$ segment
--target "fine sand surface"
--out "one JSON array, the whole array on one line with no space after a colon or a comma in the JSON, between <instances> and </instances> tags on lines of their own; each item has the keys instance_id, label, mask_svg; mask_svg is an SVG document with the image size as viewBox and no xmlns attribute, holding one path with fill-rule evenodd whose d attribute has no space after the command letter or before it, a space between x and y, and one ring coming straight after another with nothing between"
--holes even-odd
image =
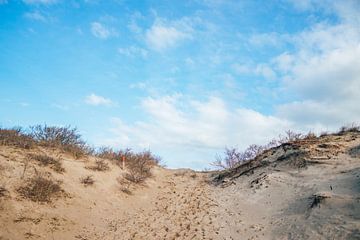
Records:
<instances>
[{"instance_id":1,"label":"fine sand surface","mask_svg":"<svg viewBox=\"0 0 360 240\"><path fill-rule=\"evenodd\" d=\"M130 187L131 194L121 191L121 185L118 180L124 172L117 166L110 163L110 171L94 171L85 167L92 165L96 159L92 157L77 159L56 150L43 149L27 150L0 146L0 187L6 189L0 196L0 240L33 239L77 239L84 240L103 239L233 239L360 239L360 133L347 133L339 136L332 135L294 145L285 145L268 151L255 161L230 171L203 173L184 169L172 170L156 167L152 169L153 176L141 185ZM22 198L16 190L35 174L48 174L52 179L61 181L61 186L64 192L49 203L38 203ZM26 165L29 152L37 153L41 152L61 159L65 172L57 173L47 167L42 167L31 161ZM84 186L79 179L90 174L96 182L90 186Z\"/></svg>"}]
</instances>

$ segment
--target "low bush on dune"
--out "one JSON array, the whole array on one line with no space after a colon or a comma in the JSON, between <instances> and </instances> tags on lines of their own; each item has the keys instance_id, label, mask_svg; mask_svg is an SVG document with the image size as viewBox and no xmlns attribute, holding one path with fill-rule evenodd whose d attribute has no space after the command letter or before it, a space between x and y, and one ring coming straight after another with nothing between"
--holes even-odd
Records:
<instances>
[{"instance_id":1,"label":"low bush on dune","mask_svg":"<svg viewBox=\"0 0 360 240\"><path fill-rule=\"evenodd\" d=\"M131 154L126 161L126 166L127 172L124 176L124 178L132 182L137 183L141 183L147 178L151 176L151 168L154 166L159 164L160 160L160 158L154 155L149 151L143 151L145 152L135 153Z\"/></svg>"},{"instance_id":2,"label":"low bush on dune","mask_svg":"<svg viewBox=\"0 0 360 240\"><path fill-rule=\"evenodd\" d=\"M55 171L59 173L63 173L65 170L62 166L60 159L57 159L50 156L48 156L44 154L28 154L29 158L34 160L38 162L41 166L48 166Z\"/></svg>"},{"instance_id":3,"label":"low bush on dune","mask_svg":"<svg viewBox=\"0 0 360 240\"><path fill-rule=\"evenodd\" d=\"M137 153L134 152L129 149L122 150L116 151L110 148L101 148L96 154L97 157L108 159L112 161L119 166L123 168L123 160L125 161L124 165L127 172L124 174L124 178L133 183L138 183L142 182L151 175L151 168L154 166L159 164L161 160L158 156L154 155L150 150Z\"/></svg>"},{"instance_id":4,"label":"low bush on dune","mask_svg":"<svg viewBox=\"0 0 360 240\"><path fill-rule=\"evenodd\" d=\"M120 150L116 151L111 148L104 147L96 150L88 146L77 129L70 126L61 127L55 126L49 126L45 124L32 126L25 130L21 128L7 129L0 128L0 145L14 146L24 148L30 148L38 146L49 148L56 148L71 154L76 158L92 155L98 158L92 166L86 167L95 171L105 171L109 169L109 164L104 160L109 160L122 168L125 167L126 174L123 176L129 181L135 183L140 183L150 176L152 167L159 164L160 158L156 156L150 151L134 152L130 149ZM42 166L48 166L58 172L63 172L64 170L59 159L54 158L43 154L30 154L28 157L38 162Z\"/></svg>"},{"instance_id":5,"label":"low bush on dune","mask_svg":"<svg viewBox=\"0 0 360 240\"><path fill-rule=\"evenodd\" d=\"M85 186L89 186L94 184L95 183L95 179L94 181L93 176L89 175L87 176L83 176L85 177L80 178L80 182Z\"/></svg>"},{"instance_id":6,"label":"low bush on dune","mask_svg":"<svg viewBox=\"0 0 360 240\"><path fill-rule=\"evenodd\" d=\"M10 129L0 128L0 145L12 146L21 148L28 149L32 148L35 144L35 142L33 138L25 133L24 132L21 128L14 128Z\"/></svg>"},{"instance_id":7,"label":"low bush on dune","mask_svg":"<svg viewBox=\"0 0 360 240\"><path fill-rule=\"evenodd\" d=\"M27 181L27 183L19 188L18 189L17 191L19 192L21 196L32 201L37 202L49 202L55 197L59 195L62 191L60 184L60 183L48 178L41 176L37 175Z\"/></svg>"},{"instance_id":8,"label":"low bush on dune","mask_svg":"<svg viewBox=\"0 0 360 240\"><path fill-rule=\"evenodd\" d=\"M94 165L90 166L88 166L85 168L95 171L106 171L110 169L109 164L103 159L99 159L95 161Z\"/></svg>"},{"instance_id":9,"label":"low bush on dune","mask_svg":"<svg viewBox=\"0 0 360 240\"><path fill-rule=\"evenodd\" d=\"M271 140L268 144L264 145L250 145L249 147L242 151L235 147L231 148L225 148L224 156L217 156L215 161L211 164L214 166L221 169L230 169L235 167L242 163L252 160L266 151L272 148L288 143L295 143L303 141L309 141L317 139L318 137L317 135L311 132L307 134L302 134L289 130L282 134L276 139ZM322 132L319 136L320 138L325 137L331 135L343 135L347 133L360 133L360 126L354 123L349 125L341 127L339 131L335 133L331 134L327 132Z\"/></svg>"},{"instance_id":10,"label":"low bush on dune","mask_svg":"<svg viewBox=\"0 0 360 240\"><path fill-rule=\"evenodd\" d=\"M85 155L91 154L93 151L86 143L82 138L80 134L78 133L77 128L73 128L70 126L61 127L42 125L36 125L30 127L30 135L39 145L47 147L53 147L61 149L72 154L74 157L79 158Z\"/></svg>"},{"instance_id":11,"label":"low bush on dune","mask_svg":"<svg viewBox=\"0 0 360 240\"><path fill-rule=\"evenodd\" d=\"M271 140L268 144L264 145L258 145L254 144L249 146L249 147L242 151L235 147L231 148L225 148L224 156L222 157L218 155L215 162L212 163L212 165L218 168L223 169L230 169L235 167L242 163L252 160L266 151L270 149L281 145L287 143L295 143L299 141L316 139L318 137L314 133L310 132L304 135L303 134L294 132L295 131L288 130L283 134L279 135L277 139Z\"/></svg>"},{"instance_id":12,"label":"low bush on dune","mask_svg":"<svg viewBox=\"0 0 360 240\"><path fill-rule=\"evenodd\" d=\"M345 126L342 126L339 130L337 134L342 135L348 132L360 132L360 126L357 124L353 123Z\"/></svg>"}]
</instances>

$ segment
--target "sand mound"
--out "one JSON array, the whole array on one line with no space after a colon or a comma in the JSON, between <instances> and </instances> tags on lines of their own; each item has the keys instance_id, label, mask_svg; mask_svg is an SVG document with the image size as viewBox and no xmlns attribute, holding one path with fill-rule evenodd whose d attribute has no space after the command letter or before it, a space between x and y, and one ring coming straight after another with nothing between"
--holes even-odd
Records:
<instances>
[{"instance_id":1,"label":"sand mound","mask_svg":"<svg viewBox=\"0 0 360 240\"><path fill-rule=\"evenodd\" d=\"M122 180L124 172L120 167L109 162L103 163L108 167L101 170L92 168L102 159L91 157L78 159L53 149L38 148L25 150L14 147L0 146L0 240L25 239L79 239L83 240L102 239L274 239L360 239L360 160L359 156L360 136L356 131L341 135L329 135L309 141L285 144L269 150L252 161L240 165L233 169L220 172L203 173L185 169L179 170L170 170L159 167L152 168L152 176L142 183L125 185L126 181ZM55 195L40 201L25 197L21 191L35 176L44 178L35 186L27 189L32 194L48 194L53 182L58 187ZM48 158L31 158L30 156L45 154Z\"/></svg>"}]
</instances>

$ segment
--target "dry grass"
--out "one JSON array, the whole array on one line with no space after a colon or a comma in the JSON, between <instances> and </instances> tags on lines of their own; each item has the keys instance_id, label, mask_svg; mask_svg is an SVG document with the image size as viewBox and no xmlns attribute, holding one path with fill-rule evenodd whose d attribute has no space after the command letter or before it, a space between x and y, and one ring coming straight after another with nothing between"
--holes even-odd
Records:
<instances>
[{"instance_id":1,"label":"dry grass","mask_svg":"<svg viewBox=\"0 0 360 240\"><path fill-rule=\"evenodd\" d=\"M93 176L89 175L87 176L85 176L81 178L80 177L80 181L83 185L88 186L93 185L95 183L95 179L94 181Z\"/></svg>"},{"instance_id":2,"label":"dry grass","mask_svg":"<svg viewBox=\"0 0 360 240\"><path fill-rule=\"evenodd\" d=\"M109 164L103 159L99 160L96 160L94 165L93 166L89 166L85 168L96 171L106 171L110 169Z\"/></svg>"},{"instance_id":3,"label":"dry grass","mask_svg":"<svg viewBox=\"0 0 360 240\"><path fill-rule=\"evenodd\" d=\"M59 182L56 182L50 179L40 176L34 176L34 177L28 180L26 184L17 189L21 196L32 201L37 202L51 202L52 199L57 196L63 191L61 187Z\"/></svg>"},{"instance_id":4,"label":"dry grass","mask_svg":"<svg viewBox=\"0 0 360 240\"><path fill-rule=\"evenodd\" d=\"M44 154L29 154L29 158L34 160L38 162L41 166L48 166L55 171L59 173L63 173L65 170L62 166L60 159L58 159L48 156Z\"/></svg>"},{"instance_id":5,"label":"dry grass","mask_svg":"<svg viewBox=\"0 0 360 240\"><path fill-rule=\"evenodd\" d=\"M31 148L35 145L35 141L29 136L22 132L22 129L20 128L6 129L0 128L0 145L11 146L27 149Z\"/></svg>"}]
</instances>

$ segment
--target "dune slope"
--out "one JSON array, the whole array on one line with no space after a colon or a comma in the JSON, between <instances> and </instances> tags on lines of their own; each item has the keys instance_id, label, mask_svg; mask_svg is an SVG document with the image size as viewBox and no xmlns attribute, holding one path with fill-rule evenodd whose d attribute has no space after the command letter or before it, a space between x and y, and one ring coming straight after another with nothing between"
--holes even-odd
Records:
<instances>
[{"instance_id":1,"label":"dune slope","mask_svg":"<svg viewBox=\"0 0 360 240\"><path fill-rule=\"evenodd\" d=\"M152 176L143 184L130 186L124 193L121 180L124 170L109 162L110 170L95 171L90 168L98 158L90 157L78 159L54 149L39 148L28 150L0 145L0 239L123 239L360 239L360 134L356 132L348 132L340 135L329 135L319 138L281 145L266 152L252 161L241 165L233 169L220 172L196 172L184 169L170 170L159 167L153 167ZM18 189L25 185L35 176L43 176L59 184L61 190L48 201L36 202L23 196ZM30 154L41 154L60 159L64 172L56 171L50 166L44 166L29 158ZM80 180L90 175L94 181L93 185L84 185Z\"/></svg>"}]
</instances>

